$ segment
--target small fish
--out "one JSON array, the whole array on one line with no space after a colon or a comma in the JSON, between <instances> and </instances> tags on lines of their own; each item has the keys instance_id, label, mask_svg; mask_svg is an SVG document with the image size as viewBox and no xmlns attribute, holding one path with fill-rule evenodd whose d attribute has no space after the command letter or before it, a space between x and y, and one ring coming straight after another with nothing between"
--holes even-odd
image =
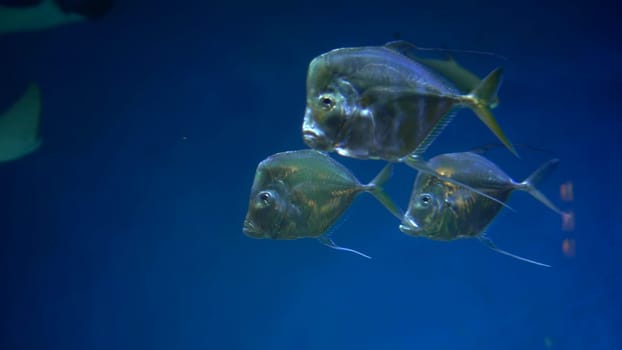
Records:
<instances>
[{"instance_id":1,"label":"small fish","mask_svg":"<svg viewBox=\"0 0 622 350\"><path fill-rule=\"evenodd\" d=\"M39 129L41 106L40 90L37 84L31 84L23 95L6 111L0 115L0 163L15 160L25 156L38 149L41 143L41 139L39 135Z\"/></svg>"},{"instance_id":2,"label":"small fish","mask_svg":"<svg viewBox=\"0 0 622 350\"><path fill-rule=\"evenodd\" d=\"M107 13L113 5L113 0L41 0L37 1L33 0L17 0L11 2L11 6L0 5L0 34L44 30L72 23L98 19Z\"/></svg>"},{"instance_id":3,"label":"small fish","mask_svg":"<svg viewBox=\"0 0 622 350\"><path fill-rule=\"evenodd\" d=\"M305 238L316 238L322 243L333 248L350 251L366 257L368 256L353 250L335 245L326 232L350 205L356 196L363 192L369 192L376 198L395 216L400 219L404 215L380 187L389 179L392 167L389 162L372 182L366 185L361 184L347 168L322 152L314 150L300 150L279 153L271 156L259 163L251 190L248 209L243 226L244 235L254 238L264 238L282 240Z\"/></svg>"},{"instance_id":4,"label":"small fish","mask_svg":"<svg viewBox=\"0 0 622 350\"><path fill-rule=\"evenodd\" d=\"M334 151L343 156L364 159L381 159L391 161L402 161L418 170L422 162L416 160L434 140L451 119L456 109L464 107L470 108L513 154L518 154L492 115L490 108L494 106L501 79L501 69L497 68L481 81L468 93L464 93L454 82L465 80L456 73L448 74L450 70L431 67L431 63L418 60L406 52L413 49L413 45L400 41L376 47L357 47L336 49L314 58L310 63L307 76L307 92L306 107L302 129L304 142L312 148L325 151ZM473 76L469 76L468 80L459 85L463 88L474 84ZM453 68L453 72L459 72L464 76L464 71Z\"/></svg>"},{"instance_id":5,"label":"small fish","mask_svg":"<svg viewBox=\"0 0 622 350\"><path fill-rule=\"evenodd\" d=\"M416 178L407 211L399 228L403 233L414 236L446 241L462 238L478 238L490 248L500 253L525 261L543 266L547 265L500 250L483 232L503 207L499 202L506 202L514 190L524 190L558 214L564 214L534 186L554 170L559 163L559 159L553 159L544 164L525 180L517 183L492 162L480 155L472 152L442 154L429 160L429 166L443 176L456 179L497 199L493 201L460 186L442 181L436 177L421 173Z\"/></svg>"}]
</instances>

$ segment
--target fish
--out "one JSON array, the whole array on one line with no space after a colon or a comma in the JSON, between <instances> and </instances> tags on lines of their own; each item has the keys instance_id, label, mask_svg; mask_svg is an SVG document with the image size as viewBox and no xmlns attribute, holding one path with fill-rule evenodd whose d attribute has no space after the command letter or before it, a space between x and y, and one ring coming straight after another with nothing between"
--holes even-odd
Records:
<instances>
[{"instance_id":1,"label":"fish","mask_svg":"<svg viewBox=\"0 0 622 350\"><path fill-rule=\"evenodd\" d=\"M554 158L543 164L522 182L517 182L491 161L479 154L471 152L441 154L428 161L430 167L446 177L454 178L497 199L498 201L491 200L460 186L440 180L436 177L421 173L416 177L408 207L399 228L404 234L442 241L449 241L464 238L477 238L494 251L537 265L549 267L549 265L515 255L498 248L484 232L503 207L499 202L506 203L515 190L525 191L556 213L563 217L564 213L560 210L543 194L535 186L552 172L559 165L559 159Z\"/></svg>"},{"instance_id":2,"label":"fish","mask_svg":"<svg viewBox=\"0 0 622 350\"><path fill-rule=\"evenodd\" d=\"M13 1L10 6L4 5L0 5L0 34L7 33L27 32L45 30L73 23L81 22L98 19L105 15L113 7L114 0L42 0L38 1L28 0L21 1Z\"/></svg>"},{"instance_id":3,"label":"fish","mask_svg":"<svg viewBox=\"0 0 622 350\"><path fill-rule=\"evenodd\" d=\"M490 111L496 104L502 73L502 68L494 69L469 92L463 93L460 89L474 84L473 75L464 75L464 69L440 69L429 62L416 59L409 52L415 46L403 41L398 41L379 46L352 47L335 49L315 57L309 64L306 83L306 105L302 127L303 140L310 148L330 152L334 151L343 156L360 159L380 159L390 161L402 161L418 170L427 170L420 160L422 154L451 120L459 108L470 108L480 119L515 156L519 155ZM465 79L450 70L470 78L457 86L456 82Z\"/></svg>"},{"instance_id":4,"label":"fish","mask_svg":"<svg viewBox=\"0 0 622 350\"><path fill-rule=\"evenodd\" d=\"M367 191L377 199L400 221L403 216L403 212L382 189L383 184L389 179L393 166L389 162L369 184L361 184L353 174L343 165L332 158L324 152L310 149L305 150L287 151L272 155L261 161L257 167L250 194L248 208L243 225L243 232L246 236L259 239L290 240L302 238L315 238L321 243L335 249L349 251L368 258L369 256L351 249L337 246L327 233L359 194Z\"/></svg>"},{"instance_id":5,"label":"fish","mask_svg":"<svg viewBox=\"0 0 622 350\"><path fill-rule=\"evenodd\" d=\"M40 147L42 140L39 134L39 129L41 109L41 95L39 85L32 82L25 92L13 105L0 115L0 163L11 161L21 158L35 151Z\"/></svg>"},{"instance_id":6,"label":"fish","mask_svg":"<svg viewBox=\"0 0 622 350\"><path fill-rule=\"evenodd\" d=\"M463 107L469 107L514 155L519 155L491 113L491 107L495 106L502 73L500 68L495 69L468 93L463 93L449 80L460 81L465 74L470 80L459 85L475 84L472 75L464 73L464 69L447 69L433 68L413 58L412 52L414 45L404 41L398 41L379 46L356 47L335 49L314 58L308 68L306 87L306 105L302 128L303 140L310 148L328 152L335 152L343 156L360 159L380 159L392 162L402 162L420 172L435 176L441 176L442 180L465 187L493 200L494 198L454 179L443 177L430 169L421 155L452 119L456 109ZM449 78L441 75L439 70L449 74Z\"/></svg>"}]
</instances>

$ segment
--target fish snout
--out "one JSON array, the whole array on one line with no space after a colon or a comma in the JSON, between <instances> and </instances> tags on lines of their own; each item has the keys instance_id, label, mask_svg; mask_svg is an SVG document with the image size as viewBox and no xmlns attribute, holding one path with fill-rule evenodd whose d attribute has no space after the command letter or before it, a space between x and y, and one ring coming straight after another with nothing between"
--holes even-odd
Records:
<instances>
[{"instance_id":1,"label":"fish snout","mask_svg":"<svg viewBox=\"0 0 622 350\"><path fill-rule=\"evenodd\" d=\"M322 151L332 151L332 145L324 138L318 135L312 131L303 131L303 140L307 146L311 147L310 148Z\"/></svg>"},{"instance_id":2,"label":"fish snout","mask_svg":"<svg viewBox=\"0 0 622 350\"><path fill-rule=\"evenodd\" d=\"M406 234L414 236L419 235L419 232L421 232L422 228L416 223L412 217L407 214L403 219L402 222L399 227L400 231L401 231Z\"/></svg>"},{"instance_id":3,"label":"fish snout","mask_svg":"<svg viewBox=\"0 0 622 350\"><path fill-rule=\"evenodd\" d=\"M251 220L246 219L244 222L243 227L243 233L247 236L253 238L262 238L263 236L262 234L258 232L254 224Z\"/></svg>"},{"instance_id":4,"label":"fish snout","mask_svg":"<svg viewBox=\"0 0 622 350\"><path fill-rule=\"evenodd\" d=\"M332 151L334 148L332 144L324 135L312 130L307 129L303 129L303 140L307 146L311 147L310 148L322 151Z\"/></svg>"},{"instance_id":5,"label":"fish snout","mask_svg":"<svg viewBox=\"0 0 622 350\"><path fill-rule=\"evenodd\" d=\"M305 112L303 125L302 128L303 136L303 140L307 146L314 149L324 151L332 151L334 148L332 143L322 129L318 125L313 116L313 112L311 108L307 107Z\"/></svg>"}]
</instances>

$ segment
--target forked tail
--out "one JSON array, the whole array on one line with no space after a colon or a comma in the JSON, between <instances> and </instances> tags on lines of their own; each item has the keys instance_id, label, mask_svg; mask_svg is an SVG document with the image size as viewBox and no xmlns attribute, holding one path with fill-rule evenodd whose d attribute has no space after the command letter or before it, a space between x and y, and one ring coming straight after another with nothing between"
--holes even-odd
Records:
<instances>
[{"instance_id":1,"label":"forked tail","mask_svg":"<svg viewBox=\"0 0 622 350\"><path fill-rule=\"evenodd\" d=\"M366 187L371 194L400 221L402 220L404 214L402 210L386 193L383 188L383 186L388 180L391 176L393 164L389 162L380 172Z\"/></svg>"},{"instance_id":2,"label":"forked tail","mask_svg":"<svg viewBox=\"0 0 622 350\"><path fill-rule=\"evenodd\" d=\"M559 209L543 194L535 187L540 182L549 175L552 171L556 169L560 161L559 159L552 159L547 162L541 166L529 176L529 177L519 184L518 189L523 190L527 192L539 201L548 207L556 213L562 216L565 214Z\"/></svg>"},{"instance_id":3,"label":"forked tail","mask_svg":"<svg viewBox=\"0 0 622 350\"><path fill-rule=\"evenodd\" d=\"M502 69L498 67L482 80L480 84L467 95L464 96L464 101L474 112L478 117L516 157L518 157L518 153L495 119L490 108L496 98L501 81Z\"/></svg>"}]
</instances>

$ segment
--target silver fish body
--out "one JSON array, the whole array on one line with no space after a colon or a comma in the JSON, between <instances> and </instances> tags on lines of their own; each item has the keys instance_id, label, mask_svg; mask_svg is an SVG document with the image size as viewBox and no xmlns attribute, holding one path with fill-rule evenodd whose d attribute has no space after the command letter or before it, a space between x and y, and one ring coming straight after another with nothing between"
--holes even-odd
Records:
<instances>
[{"instance_id":1,"label":"silver fish body","mask_svg":"<svg viewBox=\"0 0 622 350\"><path fill-rule=\"evenodd\" d=\"M497 69L484 79L478 87L468 94L464 94L436 70L400 52L395 45L335 49L319 56L310 63L307 78L307 93L306 108L302 129L304 142L312 148L327 151L335 151L341 155L361 159L379 159L398 161L410 155L422 153L450 120L454 110L460 107L470 107L502 141L509 148L515 152L509 141L494 119L490 111L490 99L495 98L500 81L501 70Z\"/></svg>"},{"instance_id":2,"label":"silver fish body","mask_svg":"<svg viewBox=\"0 0 622 350\"><path fill-rule=\"evenodd\" d=\"M396 216L400 216L401 212L382 191L380 186L387 180L390 173L390 166L385 167L378 179L367 185L361 184L348 169L324 153L313 150L300 150L278 153L269 157L258 165L250 195L248 210L243 227L243 232L248 236L254 238L285 239L310 238L319 238L332 226L349 206L357 195L363 192L370 192L384 204Z\"/></svg>"},{"instance_id":3,"label":"silver fish body","mask_svg":"<svg viewBox=\"0 0 622 350\"><path fill-rule=\"evenodd\" d=\"M444 154L434 157L428 162L429 166L442 175L464 183L496 199L494 201L455 184L441 181L436 177L421 173L416 178L407 211L400 226L400 230L408 235L424 237L437 240L451 240L460 238L479 237L503 207L500 203L506 203L512 192L516 190L526 191L557 213L562 214L549 200L534 187L535 183L539 182L555 168L559 161L554 159L546 163L523 182L516 182L492 162L476 153L466 152Z\"/></svg>"}]
</instances>

